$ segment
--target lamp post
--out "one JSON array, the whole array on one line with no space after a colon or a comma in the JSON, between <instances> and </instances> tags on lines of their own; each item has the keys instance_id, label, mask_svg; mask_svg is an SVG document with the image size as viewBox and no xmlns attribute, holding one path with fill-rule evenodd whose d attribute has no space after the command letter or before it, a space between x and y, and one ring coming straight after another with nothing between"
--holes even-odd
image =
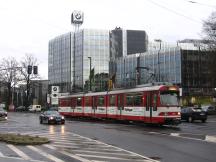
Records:
<instances>
[{"instance_id":1,"label":"lamp post","mask_svg":"<svg viewBox=\"0 0 216 162\"><path fill-rule=\"evenodd\" d=\"M161 48L161 44L162 40L160 39L156 39L153 41L161 43L159 44L159 48L157 56L158 60L158 82L160 82L160 64L159 57Z\"/></svg>"},{"instance_id":2,"label":"lamp post","mask_svg":"<svg viewBox=\"0 0 216 162\"><path fill-rule=\"evenodd\" d=\"M91 57L88 57L88 58L90 61L90 75L89 73L90 79L89 77L90 83L90 92L92 89L92 84L91 71Z\"/></svg>"}]
</instances>

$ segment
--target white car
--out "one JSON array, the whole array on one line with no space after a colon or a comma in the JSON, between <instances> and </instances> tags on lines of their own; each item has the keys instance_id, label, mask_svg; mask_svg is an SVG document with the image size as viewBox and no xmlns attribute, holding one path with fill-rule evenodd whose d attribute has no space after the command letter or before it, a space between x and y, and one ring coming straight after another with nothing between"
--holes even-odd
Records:
<instances>
[{"instance_id":1,"label":"white car","mask_svg":"<svg viewBox=\"0 0 216 162\"><path fill-rule=\"evenodd\" d=\"M29 111L32 112L40 112L41 110L41 105L30 105L29 107Z\"/></svg>"}]
</instances>

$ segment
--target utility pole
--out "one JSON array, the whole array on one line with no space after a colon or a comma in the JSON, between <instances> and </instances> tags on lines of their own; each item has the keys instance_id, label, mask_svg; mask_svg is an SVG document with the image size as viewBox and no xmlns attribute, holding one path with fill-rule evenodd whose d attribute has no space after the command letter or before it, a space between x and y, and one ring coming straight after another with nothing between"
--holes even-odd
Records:
<instances>
[{"instance_id":1,"label":"utility pole","mask_svg":"<svg viewBox=\"0 0 216 162\"><path fill-rule=\"evenodd\" d=\"M160 55L159 57L161 49L161 44L162 40L160 39L156 39L153 41L161 43L159 44L159 48L157 56L158 60L157 58L158 62L158 82L160 82Z\"/></svg>"},{"instance_id":2,"label":"utility pole","mask_svg":"<svg viewBox=\"0 0 216 162\"><path fill-rule=\"evenodd\" d=\"M91 69L91 57L88 57L90 61L90 72L89 76L91 77L89 77L90 83L90 92L92 89L92 82Z\"/></svg>"}]
</instances>

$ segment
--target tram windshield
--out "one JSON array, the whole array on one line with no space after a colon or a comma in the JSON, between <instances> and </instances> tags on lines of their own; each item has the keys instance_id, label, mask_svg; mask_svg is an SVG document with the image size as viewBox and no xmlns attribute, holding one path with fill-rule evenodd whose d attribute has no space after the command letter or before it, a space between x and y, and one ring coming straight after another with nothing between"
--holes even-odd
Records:
<instances>
[{"instance_id":1,"label":"tram windshield","mask_svg":"<svg viewBox=\"0 0 216 162\"><path fill-rule=\"evenodd\" d=\"M160 101L162 105L170 105L168 106L173 105L179 105L178 98L178 94L175 90L175 92L166 91L164 92L160 92Z\"/></svg>"}]
</instances>

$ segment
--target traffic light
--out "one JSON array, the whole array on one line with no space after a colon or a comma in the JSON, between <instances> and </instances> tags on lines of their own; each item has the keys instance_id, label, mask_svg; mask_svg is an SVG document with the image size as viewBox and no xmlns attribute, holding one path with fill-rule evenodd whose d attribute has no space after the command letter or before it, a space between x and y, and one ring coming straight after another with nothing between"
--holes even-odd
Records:
<instances>
[{"instance_id":1,"label":"traffic light","mask_svg":"<svg viewBox=\"0 0 216 162\"><path fill-rule=\"evenodd\" d=\"M27 70L28 74L31 74L32 72L32 66L30 65L28 65L28 69Z\"/></svg>"},{"instance_id":2,"label":"traffic light","mask_svg":"<svg viewBox=\"0 0 216 162\"><path fill-rule=\"evenodd\" d=\"M37 66L33 66L33 74L38 74L38 67Z\"/></svg>"}]
</instances>

